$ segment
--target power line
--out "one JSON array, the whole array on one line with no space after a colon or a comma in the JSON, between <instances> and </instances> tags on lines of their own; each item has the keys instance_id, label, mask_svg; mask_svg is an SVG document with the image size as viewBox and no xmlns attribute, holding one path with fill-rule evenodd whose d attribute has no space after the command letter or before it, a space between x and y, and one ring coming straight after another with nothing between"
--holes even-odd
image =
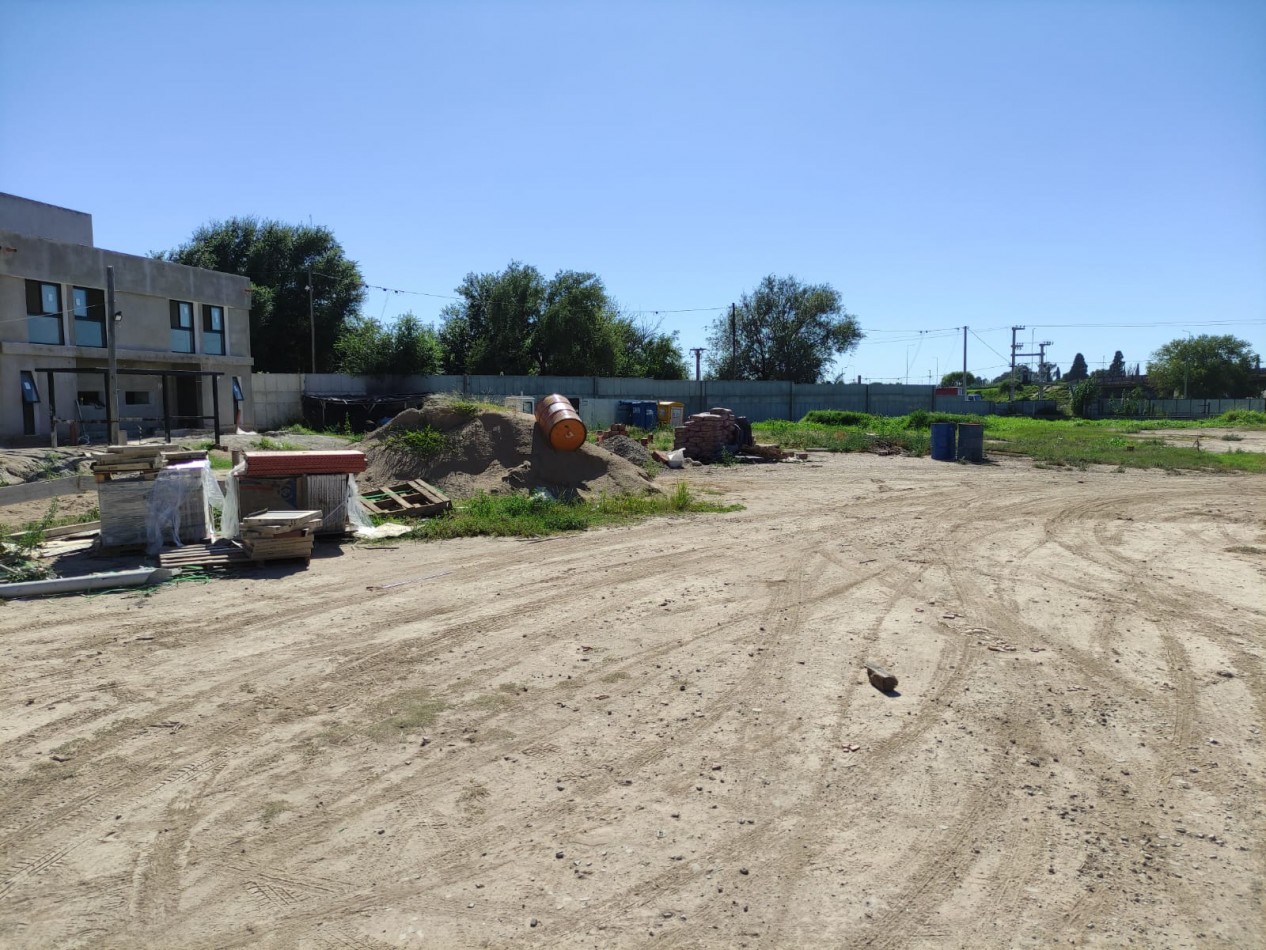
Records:
<instances>
[{"instance_id":1,"label":"power line","mask_svg":"<svg viewBox=\"0 0 1266 950\"><path fill-rule=\"evenodd\" d=\"M968 330L972 335L988 349L1001 359L1006 360L1008 358L1002 355L999 351L995 349L982 338L973 330ZM1009 359L1006 365L1010 365Z\"/></svg>"}]
</instances>

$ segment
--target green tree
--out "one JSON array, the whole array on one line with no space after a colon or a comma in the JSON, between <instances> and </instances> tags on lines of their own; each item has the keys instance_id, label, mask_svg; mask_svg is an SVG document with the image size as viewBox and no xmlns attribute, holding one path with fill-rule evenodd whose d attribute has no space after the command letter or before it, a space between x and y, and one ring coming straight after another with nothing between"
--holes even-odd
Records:
<instances>
[{"instance_id":1,"label":"green tree","mask_svg":"<svg viewBox=\"0 0 1266 950\"><path fill-rule=\"evenodd\" d=\"M1124 376L1126 373L1124 357L1122 351L1119 350L1114 352L1114 356L1107 370L1107 375L1114 378Z\"/></svg>"},{"instance_id":2,"label":"green tree","mask_svg":"<svg viewBox=\"0 0 1266 950\"><path fill-rule=\"evenodd\" d=\"M1089 376L1086 360L1082 353L1078 352L1075 356L1068 372L1063 375L1063 380L1067 382L1074 383L1087 379Z\"/></svg>"},{"instance_id":3,"label":"green tree","mask_svg":"<svg viewBox=\"0 0 1266 950\"><path fill-rule=\"evenodd\" d=\"M444 308L438 336L444 373L636 376L656 378L684 378L686 370L676 338L620 314L597 274L562 269L547 282L535 268L513 261L500 273L469 274L457 290L460 300Z\"/></svg>"},{"instance_id":4,"label":"green tree","mask_svg":"<svg viewBox=\"0 0 1266 950\"><path fill-rule=\"evenodd\" d=\"M794 277L766 276L752 293L744 293L733 315L725 314L716 318L707 337L711 352L708 358L709 374L715 378L788 381L804 383L821 382L832 359L853 349L863 336L855 317L843 309L838 292L828 284L804 285Z\"/></svg>"},{"instance_id":5,"label":"green tree","mask_svg":"<svg viewBox=\"0 0 1266 950\"><path fill-rule=\"evenodd\" d=\"M311 371L312 335L315 331L316 366L318 372L334 371L336 364L334 344L345 321L356 315L364 298L364 282L356 263L348 259L330 229L321 226L293 225L247 216L212 222L197 229L189 241L176 248L156 255L164 260L246 276L251 280L250 338L255 371L278 372ZM313 273L314 332L309 320L308 271Z\"/></svg>"},{"instance_id":6,"label":"green tree","mask_svg":"<svg viewBox=\"0 0 1266 950\"><path fill-rule=\"evenodd\" d=\"M341 372L370 375L427 375L439 372L441 364L441 351L438 336L434 329L423 324L410 312L397 317L391 325L384 326L376 318L359 316L345 323L335 344L338 368Z\"/></svg>"},{"instance_id":7,"label":"green tree","mask_svg":"<svg viewBox=\"0 0 1266 950\"><path fill-rule=\"evenodd\" d=\"M1254 366L1260 359L1248 342L1229 335L1203 335L1173 340L1163 345L1153 354L1148 366L1148 382L1158 393L1195 398L1239 398L1253 395L1255 387L1253 380Z\"/></svg>"},{"instance_id":8,"label":"green tree","mask_svg":"<svg viewBox=\"0 0 1266 950\"><path fill-rule=\"evenodd\" d=\"M948 373L942 377L939 385L943 387L960 386L963 378L964 374L961 370ZM966 373L967 383L967 387L977 387L985 385L987 381L969 372Z\"/></svg>"},{"instance_id":9,"label":"green tree","mask_svg":"<svg viewBox=\"0 0 1266 950\"><path fill-rule=\"evenodd\" d=\"M546 284L540 273L533 267L512 261L503 272L498 273L468 274L456 291L461 300L443 308L440 337L445 349L444 364L445 372L459 374L528 374L537 371L533 350L533 334L544 304Z\"/></svg>"},{"instance_id":10,"label":"green tree","mask_svg":"<svg viewBox=\"0 0 1266 950\"><path fill-rule=\"evenodd\" d=\"M659 324L653 325L622 315L616 317L615 326L620 340L617 376L657 379L687 379L689 373L676 332L670 334L661 332Z\"/></svg>"},{"instance_id":11,"label":"green tree","mask_svg":"<svg viewBox=\"0 0 1266 950\"><path fill-rule=\"evenodd\" d=\"M1070 389L1070 408L1073 414L1081 418L1087 418L1092 407L1098 399L1099 391L1096 383L1093 379L1085 378Z\"/></svg>"},{"instance_id":12,"label":"green tree","mask_svg":"<svg viewBox=\"0 0 1266 950\"><path fill-rule=\"evenodd\" d=\"M533 341L536 369L541 375L590 375L611 376L616 374L620 340L610 302L600 279L595 274L561 270L546 286L543 303L534 328Z\"/></svg>"}]
</instances>

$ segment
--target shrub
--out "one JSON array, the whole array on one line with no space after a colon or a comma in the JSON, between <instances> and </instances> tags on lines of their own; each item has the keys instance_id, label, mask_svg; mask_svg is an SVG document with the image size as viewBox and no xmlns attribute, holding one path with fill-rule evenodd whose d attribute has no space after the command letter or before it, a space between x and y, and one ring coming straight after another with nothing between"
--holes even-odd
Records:
<instances>
[{"instance_id":1,"label":"shrub","mask_svg":"<svg viewBox=\"0 0 1266 950\"><path fill-rule=\"evenodd\" d=\"M393 431L383 439L383 444L389 449L427 459L440 455L447 448L447 440L443 433L430 426L424 426L416 429Z\"/></svg>"},{"instance_id":2,"label":"shrub","mask_svg":"<svg viewBox=\"0 0 1266 950\"><path fill-rule=\"evenodd\" d=\"M842 427L865 425L870 418L868 414L849 411L827 410L813 410L805 414L800 422Z\"/></svg>"},{"instance_id":3,"label":"shrub","mask_svg":"<svg viewBox=\"0 0 1266 950\"><path fill-rule=\"evenodd\" d=\"M1090 407L1098 397L1098 388L1094 381L1089 378L1079 383L1071 392L1070 405L1072 413L1080 418L1087 418Z\"/></svg>"}]
</instances>

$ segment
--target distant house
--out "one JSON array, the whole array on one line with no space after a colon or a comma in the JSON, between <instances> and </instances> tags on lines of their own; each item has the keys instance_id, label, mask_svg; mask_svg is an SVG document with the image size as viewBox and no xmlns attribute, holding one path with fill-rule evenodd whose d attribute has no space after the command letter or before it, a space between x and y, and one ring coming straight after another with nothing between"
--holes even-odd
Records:
<instances>
[{"instance_id":1,"label":"distant house","mask_svg":"<svg viewBox=\"0 0 1266 950\"><path fill-rule=\"evenodd\" d=\"M119 372L119 415L123 428L135 437L162 429L165 413L176 428L211 427L215 385L221 426L232 423L235 379L239 395L248 393L251 364L249 329L250 285L247 278L94 247L91 215L0 192L0 439L47 438L54 424L60 441L87 435L100 442L105 436L107 332L113 326ZM115 320L106 309L106 266L114 267L116 288ZM48 369L77 371L53 373L51 390ZM196 372L225 374L219 377L197 376ZM155 371L178 371L167 378Z\"/></svg>"}]
</instances>

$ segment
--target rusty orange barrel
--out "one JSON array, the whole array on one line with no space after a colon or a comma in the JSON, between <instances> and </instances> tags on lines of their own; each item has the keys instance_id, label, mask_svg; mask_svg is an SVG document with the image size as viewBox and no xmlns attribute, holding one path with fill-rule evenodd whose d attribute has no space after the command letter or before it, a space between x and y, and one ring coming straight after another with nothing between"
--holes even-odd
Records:
<instances>
[{"instance_id":1,"label":"rusty orange barrel","mask_svg":"<svg viewBox=\"0 0 1266 950\"><path fill-rule=\"evenodd\" d=\"M550 446L558 451L576 451L585 441L588 430L571 403L564 396L552 394L542 398L536 405L534 415L537 424Z\"/></svg>"}]
</instances>

